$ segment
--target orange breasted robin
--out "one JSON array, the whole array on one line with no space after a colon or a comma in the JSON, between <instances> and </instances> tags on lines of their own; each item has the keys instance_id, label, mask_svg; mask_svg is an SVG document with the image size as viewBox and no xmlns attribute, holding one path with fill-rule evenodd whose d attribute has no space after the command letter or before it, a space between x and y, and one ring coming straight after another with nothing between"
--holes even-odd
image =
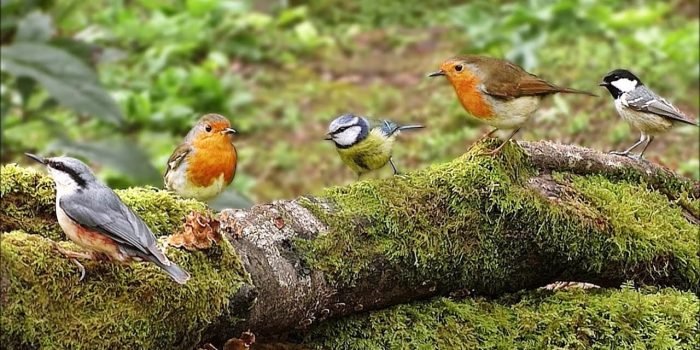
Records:
<instances>
[{"instance_id":1,"label":"orange breasted robin","mask_svg":"<svg viewBox=\"0 0 700 350\"><path fill-rule=\"evenodd\" d=\"M78 265L81 272L80 281L85 275L85 269L76 259L94 259L103 258L118 262L128 262L134 260L150 261L162 269L176 282L183 284L190 278L189 274L166 257L157 247L155 236L143 221L128 207L120 199L110 188L98 181L88 166L75 158L65 157L45 158L31 154L25 154L30 158L46 166L56 185L56 212L59 225L69 239L89 251L85 253L69 251L56 246L59 251Z\"/></svg>"},{"instance_id":2,"label":"orange breasted robin","mask_svg":"<svg viewBox=\"0 0 700 350\"><path fill-rule=\"evenodd\" d=\"M449 59L440 64L440 70L429 74L429 77L445 76L452 85L462 106L472 115L495 129L483 136L488 137L499 129L513 129L507 140L494 150L486 154L492 155L498 153L507 142L519 131L521 127L534 113L539 107L544 97L558 93L573 93L597 96L589 92L558 86L544 80L526 71L521 67L506 60L483 56L467 55Z\"/></svg>"},{"instance_id":3,"label":"orange breasted robin","mask_svg":"<svg viewBox=\"0 0 700 350\"><path fill-rule=\"evenodd\" d=\"M237 153L232 141L232 136L236 131L232 129L229 120L218 114L207 114L200 118L196 124L187 134L183 143L178 146L170 157L168 161L164 179L166 189L173 191L185 198L192 198L203 201L211 200L222 192L232 181L236 172L237 158Z\"/></svg>"}]
</instances>

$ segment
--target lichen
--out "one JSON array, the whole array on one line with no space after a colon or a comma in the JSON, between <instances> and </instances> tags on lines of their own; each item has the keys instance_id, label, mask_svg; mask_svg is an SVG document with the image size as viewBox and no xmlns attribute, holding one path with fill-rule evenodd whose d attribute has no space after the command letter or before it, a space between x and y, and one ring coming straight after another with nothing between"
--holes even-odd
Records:
<instances>
[{"instance_id":1,"label":"lichen","mask_svg":"<svg viewBox=\"0 0 700 350\"><path fill-rule=\"evenodd\" d=\"M472 151L449 163L438 164L417 172L384 180L361 181L349 186L328 189L323 192L324 203L330 203L331 211L311 201L303 203L329 227L329 231L313 240L299 240L295 242L308 265L325 272L330 279L339 286L351 286L371 272L378 262L407 285L440 279L441 284L453 288L473 288L483 293L502 292L504 287L522 289L547 270L556 272L567 265L580 273L594 274L604 280L610 272L613 280L632 278L636 280L658 277L672 280L681 288L697 288L699 266L693 262L698 246L692 226L667 198L641 185L634 189L650 195L621 197L618 204L604 212L587 196L566 184L571 193L556 200L549 200L526 182L538 173L519 147L509 144L499 157L477 156L484 146L493 147L489 142L475 146ZM634 228L614 219L626 204L632 207L668 208L645 228L663 231L674 226L681 230L675 234L655 232L642 236L628 233ZM636 251L632 247L656 244L647 238L665 236L669 241L650 250ZM611 262L623 262L614 268L607 265ZM664 264L660 258L681 264ZM531 267L543 258L538 270Z\"/></svg>"},{"instance_id":2,"label":"lichen","mask_svg":"<svg viewBox=\"0 0 700 350\"><path fill-rule=\"evenodd\" d=\"M192 277L185 285L178 285L153 264L137 263L122 265L104 262L83 262L87 272L85 279L79 283L77 266L52 250L51 241L41 236L16 231L2 234L0 267L3 281L1 342L6 349L158 349L192 349L199 342L207 326L215 322L234 322L235 313L228 309L230 300L247 277L237 255L227 240L207 251L187 252L170 247L166 253L170 259L189 271ZM67 241L62 246L72 249L79 249Z\"/></svg>"},{"instance_id":3,"label":"lichen","mask_svg":"<svg viewBox=\"0 0 700 350\"><path fill-rule=\"evenodd\" d=\"M325 323L312 330L305 338L305 345L319 349L369 350L392 349L567 349L609 349L613 348L632 349L694 349L700 341L700 329L696 318L700 308L700 302L695 294L669 289L651 289L638 291L627 286L620 290L585 291L577 290L555 292L534 291L506 296L494 301L479 298L456 301L444 298L404 305Z\"/></svg>"},{"instance_id":4,"label":"lichen","mask_svg":"<svg viewBox=\"0 0 700 350\"><path fill-rule=\"evenodd\" d=\"M0 167L0 195L2 199L2 209L0 213L0 232L5 232L13 230L21 230L28 233L41 235L54 240L66 239L57 222L55 216L55 187L53 182L47 175L30 168L25 168L12 164ZM147 224L156 235L169 235L181 227L183 218L189 213L193 211L204 213L208 211L205 204L195 200L183 199L169 192L151 187L138 187L115 191L125 203L133 209Z\"/></svg>"}]
</instances>

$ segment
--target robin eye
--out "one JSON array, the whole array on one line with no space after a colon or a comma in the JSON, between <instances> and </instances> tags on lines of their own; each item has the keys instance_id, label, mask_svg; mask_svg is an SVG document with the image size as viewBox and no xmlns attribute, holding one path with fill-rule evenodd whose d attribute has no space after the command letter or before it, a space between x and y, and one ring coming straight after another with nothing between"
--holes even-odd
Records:
<instances>
[{"instance_id":1,"label":"robin eye","mask_svg":"<svg viewBox=\"0 0 700 350\"><path fill-rule=\"evenodd\" d=\"M206 132L211 132L212 128L210 125L207 125L205 128Z\"/></svg>"},{"instance_id":2,"label":"robin eye","mask_svg":"<svg viewBox=\"0 0 700 350\"><path fill-rule=\"evenodd\" d=\"M463 67L462 65L457 65L454 67L455 71L460 72L462 71Z\"/></svg>"}]
</instances>

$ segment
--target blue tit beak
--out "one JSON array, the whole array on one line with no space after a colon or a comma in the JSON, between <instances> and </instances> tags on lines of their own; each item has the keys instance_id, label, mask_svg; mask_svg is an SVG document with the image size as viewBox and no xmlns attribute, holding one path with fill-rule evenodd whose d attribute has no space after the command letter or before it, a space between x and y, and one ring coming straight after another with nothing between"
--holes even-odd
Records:
<instances>
[{"instance_id":1,"label":"blue tit beak","mask_svg":"<svg viewBox=\"0 0 700 350\"><path fill-rule=\"evenodd\" d=\"M223 134L229 135L237 133L237 131L235 129L231 128L227 128L222 131Z\"/></svg>"},{"instance_id":2,"label":"blue tit beak","mask_svg":"<svg viewBox=\"0 0 700 350\"><path fill-rule=\"evenodd\" d=\"M25 153L25 155L31 159L44 165L48 164L47 163L46 159L40 156L29 153Z\"/></svg>"},{"instance_id":3,"label":"blue tit beak","mask_svg":"<svg viewBox=\"0 0 700 350\"><path fill-rule=\"evenodd\" d=\"M444 76L446 75L444 71L442 70L438 70L440 71L433 72L427 75L427 77L431 77Z\"/></svg>"},{"instance_id":4,"label":"blue tit beak","mask_svg":"<svg viewBox=\"0 0 700 350\"><path fill-rule=\"evenodd\" d=\"M332 136L329 132L324 138L324 140L330 141L331 139L332 141Z\"/></svg>"}]
</instances>

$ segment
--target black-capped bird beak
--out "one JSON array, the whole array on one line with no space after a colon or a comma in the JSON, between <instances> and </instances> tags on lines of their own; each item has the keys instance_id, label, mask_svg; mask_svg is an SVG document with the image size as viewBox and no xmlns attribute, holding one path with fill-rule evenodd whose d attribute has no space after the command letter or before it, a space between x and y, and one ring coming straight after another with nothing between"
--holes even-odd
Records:
<instances>
[{"instance_id":1,"label":"black-capped bird beak","mask_svg":"<svg viewBox=\"0 0 700 350\"><path fill-rule=\"evenodd\" d=\"M602 82L598 84L599 86L604 87L608 85L608 83L604 82Z\"/></svg>"},{"instance_id":2,"label":"black-capped bird beak","mask_svg":"<svg viewBox=\"0 0 700 350\"><path fill-rule=\"evenodd\" d=\"M235 129L231 128L227 128L222 131L223 134L229 135L237 133L237 131Z\"/></svg>"},{"instance_id":3,"label":"black-capped bird beak","mask_svg":"<svg viewBox=\"0 0 700 350\"><path fill-rule=\"evenodd\" d=\"M438 70L440 71L433 72L427 75L427 77L434 77L441 76L445 76L445 72L442 70Z\"/></svg>"},{"instance_id":4,"label":"black-capped bird beak","mask_svg":"<svg viewBox=\"0 0 700 350\"><path fill-rule=\"evenodd\" d=\"M324 138L324 140L332 140L332 136L329 132Z\"/></svg>"},{"instance_id":5,"label":"black-capped bird beak","mask_svg":"<svg viewBox=\"0 0 700 350\"><path fill-rule=\"evenodd\" d=\"M46 159L40 156L29 153L25 153L26 156L42 164L46 165Z\"/></svg>"}]
</instances>

